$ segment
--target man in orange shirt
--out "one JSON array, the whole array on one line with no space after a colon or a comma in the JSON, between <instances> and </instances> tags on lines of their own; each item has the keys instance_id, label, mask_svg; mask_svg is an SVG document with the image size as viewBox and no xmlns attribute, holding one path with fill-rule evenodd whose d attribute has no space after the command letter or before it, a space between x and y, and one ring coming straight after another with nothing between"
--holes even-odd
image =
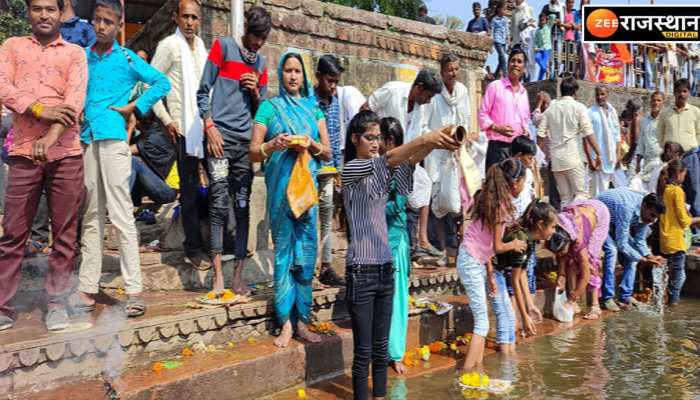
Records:
<instances>
[{"instance_id":1,"label":"man in orange shirt","mask_svg":"<svg viewBox=\"0 0 700 400\"><path fill-rule=\"evenodd\" d=\"M59 33L65 0L30 0L28 16L33 32L31 36L9 38L0 48L0 101L13 112L14 140L9 150L10 167L5 208L12 211L3 217L3 235L0 239L0 329L9 329L14 324L15 312L9 303L17 291L24 248L42 191L47 194L53 238L53 248L49 258L49 271L46 283L49 304L45 321L48 331L60 330L69 326L65 303L70 289L70 275L76 256L77 217L83 189L83 165L77 118L82 111L87 85L87 64L84 49L63 40Z\"/></svg>"}]
</instances>

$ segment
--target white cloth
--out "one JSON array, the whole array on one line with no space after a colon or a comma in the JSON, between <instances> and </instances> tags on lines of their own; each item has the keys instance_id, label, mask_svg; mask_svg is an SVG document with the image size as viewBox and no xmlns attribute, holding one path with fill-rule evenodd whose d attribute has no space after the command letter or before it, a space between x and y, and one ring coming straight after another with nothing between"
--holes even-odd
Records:
<instances>
[{"instance_id":1,"label":"white cloth","mask_svg":"<svg viewBox=\"0 0 700 400\"><path fill-rule=\"evenodd\" d=\"M337 96L339 103L339 110L340 130L342 139L346 136L347 127L354 116L358 113L360 109L367 101L364 95L354 86L337 86ZM345 140L341 140L341 150L344 150Z\"/></svg>"},{"instance_id":2,"label":"white cloth","mask_svg":"<svg viewBox=\"0 0 700 400\"><path fill-rule=\"evenodd\" d=\"M636 155L642 157L645 165L659 159L661 151L656 133L656 129L658 121L658 115L655 119L649 113L642 119L641 123L640 136L636 151Z\"/></svg>"},{"instance_id":3,"label":"white cloth","mask_svg":"<svg viewBox=\"0 0 700 400\"><path fill-rule=\"evenodd\" d=\"M396 118L401 124L404 130L404 143L411 141L427 131L427 125L423 117L426 112L428 105L421 105L415 104L411 112L408 112L409 93L413 83L398 81L393 81L387 83L372 93L368 100L369 108L377 114L380 118L391 117Z\"/></svg>"},{"instance_id":4,"label":"white cloth","mask_svg":"<svg viewBox=\"0 0 700 400\"><path fill-rule=\"evenodd\" d=\"M607 173L603 171L599 170L600 171L593 171L590 173L591 181L591 196L594 197L604 191L608 190L613 179L613 173Z\"/></svg>"},{"instance_id":5,"label":"white cloth","mask_svg":"<svg viewBox=\"0 0 700 400\"><path fill-rule=\"evenodd\" d=\"M471 113L469 94L468 89L461 82L456 82L453 93L449 93L444 85L440 94L433 97L427 109L426 117L428 130L432 131L447 125L461 125L469 132L470 127ZM450 152L443 150L434 150L425 158L424 165L433 182L439 182L440 174L440 167L444 161L451 155Z\"/></svg>"},{"instance_id":6,"label":"white cloth","mask_svg":"<svg viewBox=\"0 0 700 400\"><path fill-rule=\"evenodd\" d=\"M532 7L528 5L526 1L524 1L519 5L515 5L512 12L511 23L512 43L515 44L522 43L521 31L530 24L535 25L534 13Z\"/></svg>"},{"instance_id":7,"label":"white cloth","mask_svg":"<svg viewBox=\"0 0 700 400\"><path fill-rule=\"evenodd\" d=\"M199 37L195 37L194 44L194 52L197 53L197 57L192 57L192 52L186 39L177 27L175 34L178 39L181 59L181 65L183 81L181 91L183 108L182 117L182 133L185 137L186 141L186 151L188 155L204 159L203 132L204 131L202 121L199 115L196 95L199 88L199 80L186 71L203 70L207 57L207 52L203 42ZM201 65L194 65L197 61Z\"/></svg>"},{"instance_id":8,"label":"white cloth","mask_svg":"<svg viewBox=\"0 0 700 400\"><path fill-rule=\"evenodd\" d=\"M594 132L596 126L600 126L600 132L596 132L599 140L599 144L604 157L603 160L607 160L613 167L617 162L617 141L619 138L619 122L617 118L617 114L614 108L608 103L607 114L602 107L594 106L596 108L591 108L592 113L597 109L601 124L594 124ZM617 137L613 136L615 135L614 129L611 129L610 124L611 123L617 126ZM612 173L609 170L605 173Z\"/></svg>"},{"instance_id":9,"label":"white cloth","mask_svg":"<svg viewBox=\"0 0 700 400\"><path fill-rule=\"evenodd\" d=\"M565 171L574 168L583 168L582 147L582 139L594 133L592 127L587 108L570 96L562 96L559 100L554 100L543 114L537 132L538 137L548 138L548 152L551 158L552 171Z\"/></svg>"},{"instance_id":10,"label":"white cloth","mask_svg":"<svg viewBox=\"0 0 700 400\"><path fill-rule=\"evenodd\" d=\"M524 187L520 194L517 197L513 198L512 203L515 210L515 218L518 219L523 215L528 207L535 197L535 182L534 175L531 169L527 167L526 171Z\"/></svg>"},{"instance_id":11,"label":"white cloth","mask_svg":"<svg viewBox=\"0 0 700 400\"><path fill-rule=\"evenodd\" d=\"M186 136L188 132L186 128L185 113L188 119L200 120L196 102L196 91L198 90L201 76L208 54L201 39L197 36L194 50L185 43L183 48L183 36L179 31L165 38L159 43L151 63L152 66L165 74L171 83L171 89L166 97L167 107L160 100L153 108L154 114L166 125L174 124L178 129L181 135ZM193 110L188 104L189 112L185 111L185 100L193 104ZM188 92L185 91L185 79L188 79ZM188 154L197 153L192 149L188 149ZM183 93L191 93L189 99ZM198 137L203 135L201 128ZM203 148L201 142L197 147ZM189 67L184 66L187 62ZM191 139L196 141L196 137Z\"/></svg>"}]
</instances>

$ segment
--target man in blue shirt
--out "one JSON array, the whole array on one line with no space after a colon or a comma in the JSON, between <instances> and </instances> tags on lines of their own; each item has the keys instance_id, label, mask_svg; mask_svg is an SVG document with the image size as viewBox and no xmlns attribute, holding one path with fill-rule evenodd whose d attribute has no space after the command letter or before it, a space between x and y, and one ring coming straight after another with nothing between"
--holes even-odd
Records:
<instances>
[{"instance_id":1,"label":"man in blue shirt","mask_svg":"<svg viewBox=\"0 0 700 400\"><path fill-rule=\"evenodd\" d=\"M97 0L93 22L97 39L95 44L87 50L89 77L81 139L84 145L85 183L86 191L82 232L83 248L79 279L78 294L73 308L91 312L94 308L93 295L98 292L102 266L102 248L105 212L109 212L110 220L119 233L120 264L128 297L126 308L126 316L133 317L145 314L145 303L141 297L142 285L137 234L133 214L133 204L130 196L129 179L131 172L131 154L126 126L126 121L135 115L142 116L171 89L167 77L129 50L122 47L115 41L122 24L123 9L120 0ZM143 82L150 87L136 100L129 102L132 90L139 82Z\"/></svg>"},{"instance_id":2,"label":"man in blue shirt","mask_svg":"<svg viewBox=\"0 0 700 400\"><path fill-rule=\"evenodd\" d=\"M636 300L632 297L636 272L636 267L639 262L646 262L659 265L664 260L660 257L652 255L646 243L646 239L649 234L649 225L655 222L660 214L666 211L663 202L656 194L652 193L645 196L628 188L617 188L602 192L595 198L607 206L611 216L609 233L604 245L602 301L603 306L609 310L616 312L620 311L620 307L627 309L631 305L636 305ZM623 274L620 284L620 306L614 302L615 288L615 267L619 259L623 267Z\"/></svg>"},{"instance_id":3,"label":"man in blue shirt","mask_svg":"<svg viewBox=\"0 0 700 400\"><path fill-rule=\"evenodd\" d=\"M62 24L60 28L60 32L63 39L69 42L80 46L84 48L90 47L94 44L96 39L94 30L92 26L75 15L75 7L77 6L78 0L65 1L65 9L62 20Z\"/></svg>"},{"instance_id":4,"label":"man in blue shirt","mask_svg":"<svg viewBox=\"0 0 700 400\"><path fill-rule=\"evenodd\" d=\"M487 18L481 15L481 6L479 2L474 2L473 7L474 19L470 20L467 26L467 32L480 34L484 32L487 36L490 30L489 25Z\"/></svg>"},{"instance_id":5,"label":"man in blue shirt","mask_svg":"<svg viewBox=\"0 0 700 400\"><path fill-rule=\"evenodd\" d=\"M331 241L334 209L333 195L335 190L336 177L342 166L342 158L341 145L342 135L340 131L339 108L339 102L337 96L337 85L344 70L340 65L339 59L332 55L324 55L319 59L316 72L317 85L314 90L319 107L324 113L331 146L332 156L331 160L323 163L323 167L318 175L319 199L319 215L321 230L321 242L322 252L321 269L318 277L321 284L336 286L345 286L345 281L331 268L332 254L332 245Z\"/></svg>"}]
</instances>

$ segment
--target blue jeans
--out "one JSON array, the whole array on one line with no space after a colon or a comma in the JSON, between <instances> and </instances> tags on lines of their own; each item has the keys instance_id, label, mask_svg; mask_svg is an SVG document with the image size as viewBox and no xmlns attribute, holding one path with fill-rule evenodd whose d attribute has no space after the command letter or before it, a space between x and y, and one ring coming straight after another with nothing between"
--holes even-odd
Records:
<instances>
[{"instance_id":1,"label":"blue jeans","mask_svg":"<svg viewBox=\"0 0 700 400\"><path fill-rule=\"evenodd\" d=\"M507 45L499 43L494 43L494 46L497 52L498 56L498 65L494 74L498 71L501 71L501 78L506 77L507 75Z\"/></svg>"},{"instance_id":2,"label":"blue jeans","mask_svg":"<svg viewBox=\"0 0 700 400\"><path fill-rule=\"evenodd\" d=\"M693 83L692 94L693 96L697 96L700 91L700 69L694 69L693 72Z\"/></svg>"},{"instance_id":3,"label":"blue jeans","mask_svg":"<svg viewBox=\"0 0 700 400\"><path fill-rule=\"evenodd\" d=\"M498 344L510 344L515 343L515 317L506 285L505 274L501 271L495 270L494 275L497 286L497 292L495 297L491 300L497 323L496 329L497 341Z\"/></svg>"},{"instance_id":4,"label":"blue jeans","mask_svg":"<svg viewBox=\"0 0 700 400\"><path fill-rule=\"evenodd\" d=\"M138 157L131 157L132 163L131 174L129 178L129 189L133 193L137 180L140 185L140 189L156 204L166 204L174 201L177 195L175 190L170 187L149 167Z\"/></svg>"},{"instance_id":5,"label":"blue jeans","mask_svg":"<svg viewBox=\"0 0 700 400\"><path fill-rule=\"evenodd\" d=\"M535 249L533 248L527 262L526 268L528 287L530 293L534 295L536 292L537 287L536 282L536 273L535 275L536 260ZM514 291L512 281L512 269L505 272L504 273L506 280L507 289L510 296L514 296Z\"/></svg>"},{"instance_id":6,"label":"blue jeans","mask_svg":"<svg viewBox=\"0 0 700 400\"><path fill-rule=\"evenodd\" d=\"M537 289L536 273L536 262L537 264L536 256L536 252L533 246L530 257L528 260L527 269L527 277L529 290L531 294L535 294Z\"/></svg>"},{"instance_id":7,"label":"blue jeans","mask_svg":"<svg viewBox=\"0 0 700 400\"><path fill-rule=\"evenodd\" d=\"M667 263L670 276L669 283L669 303L675 303L679 302L682 288L686 279L685 263L686 259L686 252L678 252L667 257Z\"/></svg>"},{"instance_id":8,"label":"blue jeans","mask_svg":"<svg viewBox=\"0 0 700 400\"><path fill-rule=\"evenodd\" d=\"M457 270L461 281L464 287L469 300L469 304L474 322L473 333L484 337L488 336L489 324L486 294L486 266L475 259L460 245L457 261Z\"/></svg>"},{"instance_id":9,"label":"blue jeans","mask_svg":"<svg viewBox=\"0 0 700 400\"><path fill-rule=\"evenodd\" d=\"M551 56L552 50L550 49L543 49L537 51L535 55L535 61L539 67L538 80L542 80L545 78L548 68L548 63Z\"/></svg>"},{"instance_id":10,"label":"blue jeans","mask_svg":"<svg viewBox=\"0 0 700 400\"><path fill-rule=\"evenodd\" d=\"M618 251L614 240L609 234L603 245L604 254L603 263L603 276L602 301L606 301L614 297L615 293L615 268L618 257ZM628 303L633 293L635 277L636 273L637 261L631 260L627 257L621 255L620 260L623 266L623 275L619 287L619 294L620 300L624 303Z\"/></svg>"}]
</instances>

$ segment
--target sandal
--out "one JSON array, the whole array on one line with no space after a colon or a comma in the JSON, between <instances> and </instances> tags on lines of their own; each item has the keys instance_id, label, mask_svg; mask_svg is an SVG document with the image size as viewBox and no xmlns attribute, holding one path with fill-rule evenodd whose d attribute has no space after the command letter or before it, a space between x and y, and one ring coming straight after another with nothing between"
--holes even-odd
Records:
<instances>
[{"instance_id":1,"label":"sandal","mask_svg":"<svg viewBox=\"0 0 700 400\"><path fill-rule=\"evenodd\" d=\"M201 258L198 258L199 264L197 265L191 258L186 256L185 258L184 256L184 262L191 267L196 270L203 271L207 271L211 269L212 267L211 263L207 262Z\"/></svg>"},{"instance_id":2,"label":"sandal","mask_svg":"<svg viewBox=\"0 0 700 400\"><path fill-rule=\"evenodd\" d=\"M128 318L138 317L144 315L146 310L146 306L144 301L142 297L138 296L130 296L127 300L125 307L126 314Z\"/></svg>"},{"instance_id":3,"label":"sandal","mask_svg":"<svg viewBox=\"0 0 700 400\"><path fill-rule=\"evenodd\" d=\"M442 257L444 254L438 250L433 247L425 248L417 246L415 250L416 255L417 254L422 254L434 257Z\"/></svg>"},{"instance_id":4,"label":"sandal","mask_svg":"<svg viewBox=\"0 0 700 400\"><path fill-rule=\"evenodd\" d=\"M46 254L44 251L48 246L38 241L34 240L30 240L30 241L26 243L24 253L24 258L32 258L37 256L41 254Z\"/></svg>"},{"instance_id":5,"label":"sandal","mask_svg":"<svg viewBox=\"0 0 700 400\"><path fill-rule=\"evenodd\" d=\"M86 303L77 295L72 295L67 303L67 307L71 315L84 315L92 313L96 309L95 303L90 304Z\"/></svg>"}]
</instances>

